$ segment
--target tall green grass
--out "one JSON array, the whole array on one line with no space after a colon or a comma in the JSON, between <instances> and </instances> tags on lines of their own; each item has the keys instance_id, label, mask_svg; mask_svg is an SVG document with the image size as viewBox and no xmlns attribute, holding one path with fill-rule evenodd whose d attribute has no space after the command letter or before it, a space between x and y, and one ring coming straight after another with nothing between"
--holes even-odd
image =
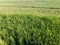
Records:
<instances>
[{"instance_id":1,"label":"tall green grass","mask_svg":"<svg viewBox=\"0 0 60 45\"><path fill-rule=\"evenodd\" d=\"M2 37L0 38L0 45L60 45L60 17L50 17L49 16L47 17L47 16L41 16L39 17L39 16L33 16L33 15L18 15L18 14L15 14L15 15L0 15L0 37ZM1 42L3 42L1 43ZM3 43L3 44L2 44Z\"/></svg>"}]
</instances>

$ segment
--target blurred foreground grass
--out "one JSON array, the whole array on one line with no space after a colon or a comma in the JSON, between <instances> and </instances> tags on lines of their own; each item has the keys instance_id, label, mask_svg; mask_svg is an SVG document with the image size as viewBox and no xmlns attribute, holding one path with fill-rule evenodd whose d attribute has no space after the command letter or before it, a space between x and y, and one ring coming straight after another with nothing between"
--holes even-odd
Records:
<instances>
[{"instance_id":1,"label":"blurred foreground grass","mask_svg":"<svg viewBox=\"0 0 60 45\"><path fill-rule=\"evenodd\" d=\"M49 17L45 16L39 16L35 15L35 16L32 14L12 14L8 15L4 14L6 15L2 14L4 15L0 15L0 38L1 36L0 41L0 45L60 45L60 17L54 16L47 16Z\"/></svg>"}]
</instances>

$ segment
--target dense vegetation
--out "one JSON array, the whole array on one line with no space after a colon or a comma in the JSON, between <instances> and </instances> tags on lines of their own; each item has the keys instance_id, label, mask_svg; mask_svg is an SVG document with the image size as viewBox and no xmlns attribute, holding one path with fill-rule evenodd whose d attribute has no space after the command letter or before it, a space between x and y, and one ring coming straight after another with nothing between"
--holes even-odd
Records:
<instances>
[{"instance_id":1,"label":"dense vegetation","mask_svg":"<svg viewBox=\"0 0 60 45\"><path fill-rule=\"evenodd\" d=\"M0 37L1 37L0 41L0 45L60 45L60 17L51 17L47 16L49 17L45 16L40 16L26 15L20 15L16 14L14 15L0 15Z\"/></svg>"}]
</instances>

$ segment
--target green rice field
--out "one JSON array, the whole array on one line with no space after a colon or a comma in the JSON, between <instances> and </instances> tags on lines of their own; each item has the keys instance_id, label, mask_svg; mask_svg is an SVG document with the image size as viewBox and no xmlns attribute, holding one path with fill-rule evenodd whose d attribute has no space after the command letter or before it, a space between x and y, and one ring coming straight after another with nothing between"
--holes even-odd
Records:
<instances>
[{"instance_id":1,"label":"green rice field","mask_svg":"<svg viewBox=\"0 0 60 45\"><path fill-rule=\"evenodd\" d=\"M13 0L0 0L0 45L60 45L60 1L58 0L15 0L17 1Z\"/></svg>"}]
</instances>

